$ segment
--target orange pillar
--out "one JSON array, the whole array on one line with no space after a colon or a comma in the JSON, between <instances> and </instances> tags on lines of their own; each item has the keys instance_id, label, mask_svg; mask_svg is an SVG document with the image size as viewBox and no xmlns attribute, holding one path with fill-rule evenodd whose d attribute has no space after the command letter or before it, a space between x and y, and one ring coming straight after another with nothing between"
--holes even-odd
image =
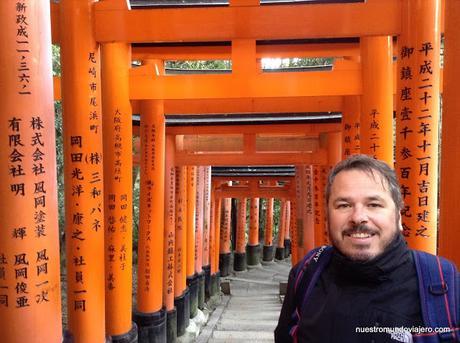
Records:
<instances>
[{"instance_id":1,"label":"orange pillar","mask_svg":"<svg viewBox=\"0 0 460 343\"><path fill-rule=\"evenodd\" d=\"M290 200L286 200L286 217L285 236L284 240L285 254L286 259L291 253L291 242L290 238L291 216L291 202Z\"/></svg>"},{"instance_id":2,"label":"orange pillar","mask_svg":"<svg viewBox=\"0 0 460 343\"><path fill-rule=\"evenodd\" d=\"M460 211L457 210L457 205L460 201L459 197L460 193L460 180L457 175L457 171L460 170L460 160L457 154L457 149L460 145L460 122L458 119L458 113L460 113L460 100L458 96L458 75L460 75L460 42L458 38L460 35L460 27L458 24L460 17L460 1L446 1L445 22L445 34L443 103L442 150L440 186L440 203L439 254L453 260L458 267L460 264L460 251L457 245L459 238L457 225L460 220Z\"/></svg>"},{"instance_id":3,"label":"orange pillar","mask_svg":"<svg viewBox=\"0 0 460 343\"><path fill-rule=\"evenodd\" d=\"M195 227L196 205L196 182L197 166L187 166L187 229L186 268L187 282L190 292L190 318L196 317L198 306L198 274L195 273Z\"/></svg>"},{"instance_id":4,"label":"orange pillar","mask_svg":"<svg viewBox=\"0 0 460 343\"><path fill-rule=\"evenodd\" d=\"M215 268L216 269L212 268L211 273L212 274L218 273L217 272L219 267L219 263L220 241L220 233L221 229L220 228L221 224L222 202L222 198L219 197L216 201L215 216L215 224L216 222L214 233L214 245L212 257Z\"/></svg>"},{"instance_id":5,"label":"orange pillar","mask_svg":"<svg viewBox=\"0 0 460 343\"><path fill-rule=\"evenodd\" d=\"M214 202L213 210L214 214L213 223L213 229L211 232L212 237L211 241L210 258L211 260L210 277L208 289L208 295L211 296L218 294L220 285L219 287L220 274L219 269L220 233L221 214L222 204L222 198L218 197Z\"/></svg>"},{"instance_id":6,"label":"orange pillar","mask_svg":"<svg viewBox=\"0 0 460 343\"><path fill-rule=\"evenodd\" d=\"M205 273L202 268L203 256L203 239L202 241L203 233L203 213L204 191L204 174L203 167L199 166L196 170L197 170L196 177L196 205L195 228L195 272L198 276L198 283L199 281L198 290L198 306L201 310L204 308L205 294Z\"/></svg>"},{"instance_id":7,"label":"orange pillar","mask_svg":"<svg viewBox=\"0 0 460 343\"><path fill-rule=\"evenodd\" d=\"M313 201L312 192L313 192L312 185L312 166L298 166L296 169L296 186L297 230L298 258L302 259L303 256L314 247L314 217L312 199Z\"/></svg>"},{"instance_id":8,"label":"orange pillar","mask_svg":"<svg viewBox=\"0 0 460 343\"><path fill-rule=\"evenodd\" d=\"M208 273L210 269L210 245L209 239L211 223L211 168L212 167L208 166L203 167L204 173L204 204L203 215L204 219L203 226L203 270L206 266L206 272Z\"/></svg>"},{"instance_id":9,"label":"orange pillar","mask_svg":"<svg viewBox=\"0 0 460 343\"><path fill-rule=\"evenodd\" d=\"M326 216L327 216L325 208L326 208L325 199L325 190L327 182L329 172L331 168L327 166L321 166L320 171L320 185L321 185L320 189L319 200L317 200L323 204L322 209L322 214L323 222L322 233L320 233L323 237L323 244L328 245L330 245L330 242L328 229L327 224L327 220Z\"/></svg>"},{"instance_id":10,"label":"orange pillar","mask_svg":"<svg viewBox=\"0 0 460 343\"><path fill-rule=\"evenodd\" d=\"M264 242L263 251L263 261L273 261L273 220L274 202L274 198L267 198L267 208L265 226Z\"/></svg>"},{"instance_id":11,"label":"orange pillar","mask_svg":"<svg viewBox=\"0 0 460 343\"><path fill-rule=\"evenodd\" d=\"M165 144L165 178L164 201L164 260L163 271L164 275L163 280L163 304L167 312L167 341L175 341L177 338L177 312L174 305L174 285L175 263L175 175L174 159L175 147L175 137L167 134Z\"/></svg>"},{"instance_id":12,"label":"orange pillar","mask_svg":"<svg viewBox=\"0 0 460 343\"><path fill-rule=\"evenodd\" d=\"M314 231L315 233L315 246L321 246L326 244L324 232L325 232L325 208L324 190L322 170L326 169L322 166L313 166L313 200L315 227Z\"/></svg>"},{"instance_id":13,"label":"orange pillar","mask_svg":"<svg viewBox=\"0 0 460 343\"><path fill-rule=\"evenodd\" d=\"M345 96L343 101L342 122L342 158L345 159L351 155L360 153L360 125L361 105L361 101L360 96Z\"/></svg>"},{"instance_id":14,"label":"orange pillar","mask_svg":"<svg viewBox=\"0 0 460 343\"><path fill-rule=\"evenodd\" d=\"M250 203L249 236L247 248L247 262L248 266L252 266L260 264L260 256L259 233L259 198L251 198Z\"/></svg>"},{"instance_id":15,"label":"orange pillar","mask_svg":"<svg viewBox=\"0 0 460 343\"><path fill-rule=\"evenodd\" d=\"M132 170L132 112L129 97L129 70L131 62L130 45L123 43L110 43L102 45L101 51L102 59L101 65L103 100L102 104L104 136L104 156L105 224L107 228L105 235L106 315L106 331L108 335L115 336L131 337L138 329L131 323L132 309Z\"/></svg>"},{"instance_id":16,"label":"orange pillar","mask_svg":"<svg viewBox=\"0 0 460 343\"><path fill-rule=\"evenodd\" d=\"M100 49L93 36L92 6L94 1L65 1L60 1L60 31L67 33L61 36L61 59L62 67L61 90L63 102L63 110L65 178L65 192L67 274L67 304L69 334L76 343L105 341L104 223L103 176L103 156L100 65Z\"/></svg>"},{"instance_id":17,"label":"orange pillar","mask_svg":"<svg viewBox=\"0 0 460 343\"><path fill-rule=\"evenodd\" d=\"M377 36L375 37L361 37L361 50L363 93L361 100L361 116L360 121L361 135L361 152L375 158L387 162L391 167L393 164L393 71L392 36Z\"/></svg>"},{"instance_id":18,"label":"orange pillar","mask_svg":"<svg viewBox=\"0 0 460 343\"><path fill-rule=\"evenodd\" d=\"M139 336L146 335L166 338L166 313L163 307L163 262L164 234L165 150L165 122L163 101L149 100L141 102L141 126L140 130L141 144L140 179L140 214L139 225L137 309L133 317L139 328ZM145 325L146 317L151 322L163 323L157 331L151 330L147 333L148 329Z\"/></svg>"},{"instance_id":19,"label":"orange pillar","mask_svg":"<svg viewBox=\"0 0 460 343\"><path fill-rule=\"evenodd\" d=\"M246 260L246 214L247 198L239 198L237 206L237 215L238 219L236 233L236 240L234 258L234 271L242 271L246 270L247 261Z\"/></svg>"},{"instance_id":20,"label":"orange pillar","mask_svg":"<svg viewBox=\"0 0 460 343\"><path fill-rule=\"evenodd\" d=\"M203 213L203 250L202 248L203 254L202 260L203 262L203 270L205 274L205 296L208 298L211 294L211 276L210 253L210 235L211 225L211 216L214 221L214 215L211 215L211 166L203 166L204 188Z\"/></svg>"},{"instance_id":21,"label":"orange pillar","mask_svg":"<svg viewBox=\"0 0 460 343\"><path fill-rule=\"evenodd\" d=\"M420 1L404 1L402 21L403 30L399 46L398 81L398 101L396 127L396 141L397 145L396 162L396 169L401 185L405 206L402 212L403 232L410 247L436 254L437 234L438 137L440 85L440 14L441 0Z\"/></svg>"},{"instance_id":22,"label":"orange pillar","mask_svg":"<svg viewBox=\"0 0 460 343\"><path fill-rule=\"evenodd\" d=\"M2 21L2 30L0 42L0 88L2 92L2 105L0 125L4 147L0 150L1 174L0 199L0 305L1 341L6 343L23 342L57 343L62 341L61 312L59 234L57 211L55 134L51 56L50 1L1 1L0 6L0 17Z\"/></svg>"},{"instance_id":23,"label":"orange pillar","mask_svg":"<svg viewBox=\"0 0 460 343\"><path fill-rule=\"evenodd\" d=\"M202 273L202 259L203 251L202 247L203 219L203 211L204 189L204 175L202 167L196 167L196 194L195 192L196 199L196 204L195 227L195 273Z\"/></svg>"},{"instance_id":24,"label":"orange pillar","mask_svg":"<svg viewBox=\"0 0 460 343\"><path fill-rule=\"evenodd\" d=\"M176 178L175 187L175 246L175 271L174 288L175 304L177 312L177 335L180 336L184 334L186 328L189 324L190 312L190 295L188 287L186 285L186 271L187 239L187 217L186 213L187 209L187 166L175 167L175 174Z\"/></svg>"},{"instance_id":25,"label":"orange pillar","mask_svg":"<svg viewBox=\"0 0 460 343\"><path fill-rule=\"evenodd\" d=\"M298 244L297 221L297 213L296 198L291 198L290 222L291 224L291 263L293 267L299 260L298 248Z\"/></svg>"},{"instance_id":26,"label":"orange pillar","mask_svg":"<svg viewBox=\"0 0 460 343\"><path fill-rule=\"evenodd\" d=\"M229 273L231 250L230 242L231 232L231 198L223 198L223 222L221 228L220 243L219 268L221 276L227 276Z\"/></svg>"},{"instance_id":27,"label":"orange pillar","mask_svg":"<svg viewBox=\"0 0 460 343\"><path fill-rule=\"evenodd\" d=\"M277 246L276 250L275 257L278 260L283 260L285 257L285 248L284 244L286 227L286 201L285 199L281 199L280 217L278 230L277 241Z\"/></svg>"}]
</instances>

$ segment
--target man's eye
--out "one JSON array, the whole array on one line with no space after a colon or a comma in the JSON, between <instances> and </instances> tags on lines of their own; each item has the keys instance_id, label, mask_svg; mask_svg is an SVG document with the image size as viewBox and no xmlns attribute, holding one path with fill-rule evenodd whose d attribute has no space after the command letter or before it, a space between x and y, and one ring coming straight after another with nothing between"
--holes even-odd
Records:
<instances>
[{"instance_id":1,"label":"man's eye","mask_svg":"<svg viewBox=\"0 0 460 343\"><path fill-rule=\"evenodd\" d=\"M371 203L367 206L372 207L382 207L382 205L378 203Z\"/></svg>"},{"instance_id":2,"label":"man's eye","mask_svg":"<svg viewBox=\"0 0 460 343\"><path fill-rule=\"evenodd\" d=\"M341 208L346 208L350 206L349 204L345 203L340 203L339 205L338 203L336 207L340 209Z\"/></svg>"}]
</instances>

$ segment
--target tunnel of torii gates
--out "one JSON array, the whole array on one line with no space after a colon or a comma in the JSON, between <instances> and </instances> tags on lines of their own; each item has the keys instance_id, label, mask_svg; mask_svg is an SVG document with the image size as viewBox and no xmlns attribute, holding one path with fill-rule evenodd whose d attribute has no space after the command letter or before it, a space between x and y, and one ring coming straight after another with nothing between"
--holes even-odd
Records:
<instances>
[{"instance_id":1,"label":"tunnel of torii gates","mask_svg":"<svg viewBox=\"0 0 460 343\"><path fill-rule=\"evenodd\" d=\"M460 99L455 96L460 70L460 0L370 0L363 2L281 4L273 7L254 0L232 0L224 6L161 7L132 7L127 1L62 0L58 3L41 0L4 0L0 2L0 87L2 94L0 129L3 144L0 153L0 322L1 342L106 342L163 342L183 333L187 321L203 303L203 283L208 296L216 293L220 275L228 272L227 259L234 249L235 269L241 269L273 256L273 246L281 248L290 236L293 264L314 246L326 243L323 190L328 169L342 158L360 151L393 164L400 180L405 203L402 215L404 234L410 247L440 254L460 263L459 237L460 163L457 152L460 145ZM62 334L57 186L53 100L63 99L67 305L67 332ZM164 67L165 60L216 60L232 60L231 73L170 75ZM132 166L137 162L140 169L140 210L136 301L132 305ZM333 68L263 71L260 61L264 58L334 57ZM291 175L211 175L211 166L292 166ZM52 79L51 42L60 45L62 77ZM282 224L277 237L272 236L272 199L280 199ZM264 199L267 215L264 240L260 241L257 216L260 199ZM230 199L237 199L236 238L230 246ZM248 240L246 236L246 199L250 199ZM444 68L440 68L441 34L444 38ZM207 125L200 125L201 117L208 118ZM441 131L440 96L443 100ZM268 114L277 114L279 123Z\"/></svg>"}]
</instances>

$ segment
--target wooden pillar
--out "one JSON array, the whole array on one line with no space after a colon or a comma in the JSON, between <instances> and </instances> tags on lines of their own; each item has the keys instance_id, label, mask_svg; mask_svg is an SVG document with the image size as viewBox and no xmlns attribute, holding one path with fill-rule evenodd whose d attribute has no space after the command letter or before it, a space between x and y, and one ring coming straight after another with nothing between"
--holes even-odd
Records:
<instances>
[{"instance_id":1,"label":"wooden pillar","mask_svg":"<svg viewBox=\"0 0 460 343\"><path fill-rule=\"evenodd\" d=\"M361 37L361 51L363 86L363 94L361 100L361 104L362 108L360 121L361 152L383 161L392 166L393 162L393 95L392 36L374 36L372 37Z\"/></svg>"},{"instance_id":2,"label":"wooden pillar","mask_svg":"<svg viewBox=\"0 0 460 343\"><path fill-rule=\"evenodd\" d=\"M275 257L278 260L283 260L285 256L285 248L284 243L286 227L286 199L281 199L280 217L278 229L277 242L277 246L276 250Z\"/></svg>"},{"instance_id":3,"label":"wooden pillar","mask_svg":"<svg viewBox=\"0 0 460 343\"><path fill-rule=\"evenodd\" d=\"M231 198L223 198L223 218L221 227L220 242L220 254L226 254L230 253L230 242L231 220Z\"/></svg>"},{"instance_id":4,"label":"wooden pillar","mask_svg":"<svg viewBox=\"0 0 460 343\"><path fill-rule=\"evenodd\" d=\"M196 219L195 221L196 213L196 182L197 166L188 166L187 169L187 269L186 273L188 278L193 276L195 273L195 237L196 233L195 231Z\"/></svg>"},{"instance_id":5,"label":"wooden pillar","mask_svg":"<svg viewBox=\"0 0 460 343\"><path fill-rule=\"evenodd\" d=\"M175 167L175 255L175 271L174 288L175 304L177 312L177 335L180 336L184 334L186 328L189 324L190 312L190 294L189 289L186 284L187 231L187 167L185 166Z\"/></svg>"},{"instance_id":6,"label":"wooden pillar","mask_svg":"<svg viewBox=\"0 0 460 343\"><path fill-rule=\"evenodd\" d=\"M331 168L332 167L326 166L321 166L320 171L320 179L321 191L320 192L318 201L322 203L322 215L323 221L322 234L324 238L323 239L323 244L327 245L331 245L330 241L327 223L326 205L325 194L325 190L327 182L329 172Z\"/></svg>"},{"instance_id":7,"label":"wooden pillar","mask_svg":"<svg viewBox=\"0 0 460 343\"><path fill-rule=\"evenodd\" d=\"M211 168L212 167L208 166L203 167L204 173L204 208L203 213L204 211L203 236L203 269L205 265L208 269L210 265L210 244L209 240L211 224Z\"/></svg>"},{"instance_id":8,"label":"wooden pillar","mask_svg":"<svg viewBox=\"0 0 460 343\"><path fill-rule=\"evenodd\" d=\"M351 155L360 153L360 127L361 105L361 101L360 96L345 96L343 101L342 122L342 158L345 159Z\"/></svg>"},{"instance_id":9,"label":"wooden pillar","mask_svg":"<svg viewBox=\"0 0 460 343\"><path fill-rule=\"evenodd\" d=\"M236 233L236 241L234 259L234 271L241 271L246 270L247 261L246 260L246 213L247 197L238 199L237 211L237 215L238 219Z\"/></svg>"},{"instance_id":10,"label":"wooden pillar","mask_svg":"<svg viewBox=\"0 0 460 343\"><path fill-rule=\"evenodd\" d=\"M94 1L75 1L65 0L60 2L60 31L67 33L61 37L61 59L62 67L61 90L63 102L64 150L65 174L66 249L67 259L67 298L68 324L69 332L75 343L92 342L105 342L105 336L104 230L103 150L102 133L100 64L100 48L93 36L92 8Z\"/></svg>"},{"instance_id":11,"label":"wooden pillar","mask_svg":"<svg viewBox=\"0 0 460 343\"><path fill-rule=\"evenodd\" d=\"M133 328L131 323L132 311L132 172L132 112L129 97L129 70L131 62L130 45L123 43L110 43L102 45L101 53L102 57L101 72L103 99L102 103L104 138L104 194L105 224L107 228L105 232L106 328L107 334L113 336L128 335Z\"/></svg>"},{"instance_id":12,"label":"wooden pillar","mask_svg":"<svg viewBox=\"0 0 460 343\"><path fill-rule=\"evenodd\" d=\"M421 2L409 0L403 3L403 31L399 45L398 82L398 100L396 130L396 142L397 146L396 161L396 171L400 181L405 207L402 212L403 232L410 247L414 249L422 250L435 254L437 241L438 136L439 117L440 77L439 59L440 55L440 0L430 0Z\"/></svg>"},{"instance_id":13,"label":"wooden pillar","mask_svg":"<svg viewBox=\"0 0 460 343\"><path fill-rule=\"evenodd\" d=\"M164 236L163 285L163 304L167 312L167 340L172 342L176 340L177 336L177 312L174 305L174 285L175 263L175 169L174 165L175 139L173 135L167 135L165 143L165 178L164 201Z\"/></svg>"},{"instance_id":14,"label":"wooden pillar","mask_svg":"<svg viewBox=\"0 0 460 343\"><path fill-rule=\"evenodd\" d=\"M221 221L222 205L222 197L221 199L220 197L216 199L215 217L215 221L214 240L214 252L212 256L214 262L215 270L211 271L211 274L215 274L218 270L219 264L220 240L220 234L221 230L220 228L222 220Z\"/></svg>"},{"instance_id":15,"label":"wooden pillar","mask_svg":"<svg viewBox=\"0 0 460 343\"><path fill-rule=\"evenodd\" d=\"M265 226L264 240L263 253L263 261L272 261L273 259L273 222L274 202L274 198L267 198L267 206Z\"/></svg>"},{"instance_id":16,"label":"wooden pillar","mask_svg":"<svg viewBox=\"0 0 460 343\"><path fill-rule=\"evenodd\" d=\"M295 197L291 199L290 217L291 229L291 263L293 267L299 260L298 248L297 217L297 205L296 207L297 202Z\"/></svg>"},{"instance_id":17,"label":"wooden pillar","mask_svg":"<svg viewBox=\"0 0 460 343\"><path fill-rule=\"evenodd\" d=\"M227 276L229 273L230 262L231 252L231 222L232 198L223 198L223 222L221 228L220 244L219 265L219 269L222 276Z\"/></svg>"},{"instance_id":18,"label":"wooden pillar","mask_svg":"<svg viewBox=\"0 0 460 343\"><path fill-rule=\"evenodd\" d=\"M0 43L0 64L2 71L0 78L0 87L2 94L2 104L0 126L3 146L0 150L1 171L0 203L0 309L1 341L6 343L25 342L45 342L56 343L62 341L60 276L59 233L57 213L55 133L51 60L50 2L46 1L23 0L19 1L1 1L0 6L0 17L3 22Z\"/></svg>"},{"instance_id":19,"label":"wooden pillar","mask_svg":"<svg viewBox=\"0 0 460 343\"><path fill-rule=\"evenodd\" d=\"M325 221L325 204L322 171L325 168L321 166L313 166L313 197L314 219L315 246L321 246L325 244L325 237L324 233Z\"/></svg>"},{"instance_id":20,"label":"wooden pillar","mask_svg":"<svg viewBox=\"0 0 460 343\"><path fill-rule=\"evenodd\" d=\"M291 241L290 237L291 215L291 202L290 200L286 200L286 216L285 235L284 240L285 254L286 259L291 253Z\"/></svg>"},{"instance_id":21,"label":"wooden pillar","mask_svg":"<svg viewBox=\"0 0 460 343\"><path fill-rule=\"evenodd\" d=\"M186 275L187 235L187 219L186 212L187 208L186 204L187 198L187 166L182 166L180 167L176 167L175 174L176 179L175 192L175 200L176 204L175 209L176 213L175 224L176 231L175 232L175 266L176 274L174 286L175 292L175 296L177 297L181 296L186 288Z\"/></svg>"},{"instance_id":22,"label":"wooden pillar","mask_svg":"<svg viewBox=\"0 0 460 343\"><path fill-rule=\"evenodd\" d=\"M260 253L259 238L259 198L251 198L250 203L249 236L247 248L247 264L251 266L258 265L260 261L260 256L259 258Z\"/></svg>"},{"instance_id":23,"label":"wooden pillar","mask_svg":"<svg viewBox=\"0 0 460 343\"><path fill-rule=\"evenodd\" d=\"M204 171L202 166L198 166L196 169L196 205L195 228L195 272L199 279L198 298L198 308L202 309L204 308L205 294L205 273L203 270L203 225L204 219L203 221L204 185Z\"/></svg>"},{"instance_id":24,"label":"wooden pillar","mask_svg":"<svg viewBox=\"0 0 460 343\"><path fill-rule=\"evenodd\" d=\"M309 251L314 248L314 221L312 189L312 166L298 166L296 169L296 198L297 232L298 258L300 259Z\"/></svg>"},{"instance_id":25,"label":"wooden pillar","mask_svg":"<svg viewBox=\"0 0 460 343\"><path fill-rule=\"evenodd\" d=\"M439 254L454 261L458 267L460 264L460 251L457 245L459 238L457 226L460 221L460 213L457 208L457 205L460 201L460 178L456 175L460 169L460 160L457 154L457 150L460 145L460 121L457 114L460 113L460 100L458 96L458 75L460 75L460 42L458 38L460 35L460 27L458 23L460 19L460 2L452 0L446 0L445 23L444 78L443 97L443 110L442 141L440 189L440 216L439 239Z\"/></svg>"},{"instance_id":26,"label":"wooden pillar","mask_svg":"<svg viewBox=\"0 0 460 343\"><path fill-rule=\"evenodd\" d=\"M195 272L195 232L196 200L196 176L197 166L187 166L187 217L186 224L187 230L186 263L187 284L190 292L190 318L196 317L198 306L198 276Z\"/></svg>"},{"instance_id":27,"label":"wooden pillar","mask_svg":"<svg viewBox=\"0 0 460 343\"><path fill-rule=\"evenodd\" d=\"M204 189L204 175L202 167L196 167L196 204L195 227L195 273L202 273L203 244L202 240L203 228L203 211Z\"/></svg>"},{"instance_id":28,"label":"wooden pillar","mask_svg":"<svg viewBox=\"0 0 460 343\"><path fill-rule=\"evenodd\" d=\"M148 100L141 103L141 124L140 133L141 137L140 190L140 211L139 228L138 263L137 311L134 318L139 328L140 337L147 328L140 325L143 317L158 317L165 321L166 314L163 306L163 265L164 233L165 149L165 123L163 101L155 100ZM161 337L166 337L166 330L157 333Z\"/></svg>"}]
</instances>

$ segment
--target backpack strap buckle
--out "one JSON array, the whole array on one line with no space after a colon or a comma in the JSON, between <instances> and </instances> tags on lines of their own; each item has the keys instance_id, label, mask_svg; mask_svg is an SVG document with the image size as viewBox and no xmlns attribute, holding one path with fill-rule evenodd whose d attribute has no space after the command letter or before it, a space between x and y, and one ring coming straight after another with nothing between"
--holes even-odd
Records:
<instances>
[{"instance_id":1,"label":"backpack strap buckle","mask_svg":"<svg viewBox=\"0 0 460 343\"><path fill-rule=\"evenodd\" d=\"M447 293L448 291L448 285L444 282L440 283L442 284L437 284L429 285L429 290L431 294L436 295L442 295Z\"/></svg>"}]
</instances>

